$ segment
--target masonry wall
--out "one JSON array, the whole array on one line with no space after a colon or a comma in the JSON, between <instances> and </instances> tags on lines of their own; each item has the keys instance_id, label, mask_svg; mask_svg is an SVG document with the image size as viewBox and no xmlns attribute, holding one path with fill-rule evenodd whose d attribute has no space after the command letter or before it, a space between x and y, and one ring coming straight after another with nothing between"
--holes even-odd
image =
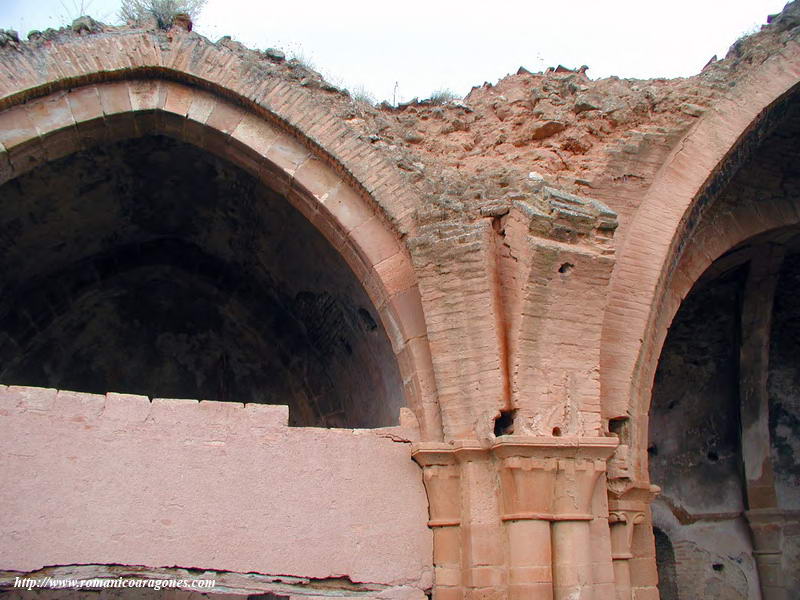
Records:
<instances>
[{"instance_id":1,"label":"masonry wall","mask_svg":"<svg viewBox=\"0 0 800 600\"><path fill-rule=\"evenodd\" d=\"M354 590L393 590L393 598L420 598L431 583L432 542L420 470L410 458L411 431L403 429L343 430L286 427L287 409L282 406L154 399L116 394L102 396L33 388L0 386L0 539L0 570L31 572L46 566L111 564L193 568L352 582Z\"/></svg>"}]
</instances>

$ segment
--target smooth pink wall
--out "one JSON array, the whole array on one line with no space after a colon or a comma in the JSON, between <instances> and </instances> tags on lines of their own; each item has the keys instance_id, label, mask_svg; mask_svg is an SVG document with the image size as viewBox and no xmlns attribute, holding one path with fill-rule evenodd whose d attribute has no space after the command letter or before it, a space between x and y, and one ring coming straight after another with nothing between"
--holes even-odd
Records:
<instances>
[{"instance_id":1,"label":"smooth pink wall","mask_svg":"<svg viewBox=\"0 0 800 600\"><path fill-rule=\"evenodd\" d=\"M335 430L286 427L287 407L183 400L150 400L137 396L81 394L44 389L0 386L0 570L30 571L49 565L109 563L155 566L173 566L311 577L348 576L354 581L427 588L431 582L432 541L420 468L410 459L410 444L392 440L387 430Z\"/></svg>"}]
</instances>

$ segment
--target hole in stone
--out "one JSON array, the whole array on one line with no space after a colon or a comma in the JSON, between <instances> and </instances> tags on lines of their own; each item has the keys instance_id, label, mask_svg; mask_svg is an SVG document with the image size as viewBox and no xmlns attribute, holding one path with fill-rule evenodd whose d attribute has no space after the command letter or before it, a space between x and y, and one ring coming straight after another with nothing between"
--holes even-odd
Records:
<instances>
[{"instance_id":1,"label":"hole in stone","mask_svg":"<svg viewBox=\"0 0 800 600\"><path fill-rule=\"evenodd\" d=\"M509 435L513 433L514 429L514 418L517 410L501 410L499 416L495 418L494 425L494 435L497 437L504 435Z\"/></svg>"},{"instance_id":2,"label":"hole in stone","mask_svg":"<svg viewBox=\"0 0 800 600\"><path fill-rule=\"evenodd\" d=\"M554 427L552 430L552 435L556 437L558 437L562 435L561 429L558 427Z\"/></svg>"},{"instance_id":3,"label":"hole in stone","mask_svg":"<svg viewBox=\"0 0 800 600\"><path fill-rule=\"evenodd\" d=\"M667 406L667 409L670 410L674 409L677 405L677 401L673 400L672 402L671 400Z\"/></svg>"},{"instance_id":4,"label":"hole in stone","mask_svg":"<svg viewBox=\"0 0 800 600\"><path fill-rule=\"evenodd\" d=\"M724 570L724 565L720 563L714 563L712 566L713 570L718 571L718 572Z\"/></svg>"},{"instance_id":5,"label":"hole in stone","mask_svg":"<svg viewBox=\"0 0 800 600\"><path fill-rule=\"evenodd\" d=\"M657 456L658 454L658 448L656 445L652 445L647 448L648 455L653 456Z\"/></svg>"},{"instance_id":6,"label":"hole in stone","mask_svg":"<svg viewBox=\"0 0 800 600\"><path fill-rule=\"evenodd\" d=\"M572 270L574 267L574 265L568 262L566 262L561 265L558 270L559 273L565 274Z\"/></svg>"},{"instance_id":7,"label":"hole in stone","mask_svg":"<svg viewBox=\"0 0 800 600\"><path fill-rule=\"evenodd\" d=\"M715 463L719 461L719 456L716 451L711 450L713 451L708 451L707 456L708 460Z\"/></svg>"},{"instance_id":8,"label":"hole in stone","mask_svg":"<svg viewBox=\"0 0 800 600\"><path fill-rule=\"evenodd\" d=\"M503 220L501 216L496 216L492 218L492 227L495 233L502 237L505 237L505 230L503 226Z\"/></svg>"},{"instance_id":9,"label":"hole in stone","mask_svg":"<svg viewBox=\"0 0 800 600\"><path fill-rule=\"evenodd\" d=\"M616 435L620 441L621 444L628 444L629 436L629 427L630 419L626 415L621 417L611 418L609 421L609 432Z\"/></svg>"}]
</instances>

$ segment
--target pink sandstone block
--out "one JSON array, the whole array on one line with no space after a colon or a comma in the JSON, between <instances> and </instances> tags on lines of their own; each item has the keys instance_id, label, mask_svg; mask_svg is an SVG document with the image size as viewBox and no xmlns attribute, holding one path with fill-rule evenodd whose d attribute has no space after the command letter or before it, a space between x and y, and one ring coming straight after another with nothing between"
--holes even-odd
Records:
<instances>
[{"instance_id":1,"label":"pink sandstone block","mask_svg":"<svg viewBox=\"0 0 800 600\"><path fill-rule=\"evenodd\" d=\"M26 105L29 115L37 130L40 135L45 135L62 128L74 125L74 119L68 103L66 99L66 94L61 93L30 103Z\"/></svg>"},{"instance_id":2,"label":"pink sandstone block","mask_svg":"<svg viewBox=\"0 0 800 600\"><path fill-rule=\"evenodd\" d=\"M8 386L4 393L0 394L0 402L7 407L13 407L23 411L29 410L38 411L48 411L53 408L55 401L57 390L45 388L34 388L19 386Z\"/></svg>"},{"instance_id":3,"label":"pink sandstone block","mask_svg":"<svg viewBox=\"0 0 800 600\"><path fill-rule=\"evenodd\" d=\"M189 106L187 114L189 119L205 124L212 112L217 102L213 95L194 90L192 94L191 104Z\"/></svg>"},{"instance_id":4,"label":"pink sandstone block","mask_svg":"<svg viewBox=\"0 0 800 600\"><path fill-rule=\"evenodd\" d=\"M392 256L397 253L400 249L399 245L395 237L390 228L380 221L379 217L374 217L354 228L351 232L353 238L367 257L371 264L375 265Z\"/></svg>"},{"instance_id":5,"label":"pink sandstone block","mask_svg":"<svg viewBox=\"0 0 800 600\"><path fill-rule=\"evenodd\" d=\"M259 423L263 425L282 426L288 426L289 410L288 405L270 405L264 404L251 403L244 405L244 410L253 420L258 419Z\"/></svg>"},{"instance_id":6,"label":"pink sandstone block","mask_svg":"<svg viewBox=\"0 0 800 600\"><path fill-rule=\"evenodd\" d=\"M151 410L151 403L149 397L130 394L124 394L109 392L106 396L105 409L102 415L103 420L111 420L134 423L145 421Z\"/></svg>"},{"instance_id":7,"label":"pink sandstone block","mask_svg":"<svg viewBox=\"0 0 800 600\"><path fill-rule=\"evenodd\" d=\"M336 219L343 229L349 232L373 217L373 213L369 207L359 195L349 186L342 183L336 188L330 191L322 201L324 205Z\"/></svg>"},{"instance_id":8,"label":"pink sandstone block","mask_svg":"<svg viewBox=\"0 0 800 600\"><path fill-rule=\"evenodd\" d=\"M199 404L199 400L187 399L174 399L154 398L151 403L151 412L149 418L157 422L168 423L181 423L186 426L193 426L201 421L201 416L198 410Z\"/></svg>"},{"instance_id":9,"label":"pink sandstone block","mask_svg":"<svg viewBox=\"0 0 800 600\"><path fill-rule=\"evenodd\" d=\"M310 157L310 152L302 144L287 136L281 136L274 141L270 146L266 153L266 158L288 174L293 176L300 165Z\"/></svg>"},{"instance_id":10,"label":"pink sandstone block","mask_svg":"<svg viewBox=\"0 0 800 600\"><path fill-rule=\"evenodd\" d=\"M192 101L192 89L181 85L170 83L163 84L166 93L164 110L182 116L186 116Z\"/></svg>"},{"instance_id":11,"label":"pink sandstone block","mask_svg":"<svg viewBox=\"0 0 800 600\"><path fill-rule=\"evenodd\" d=\"M406 290L416 285L416 277L410 259L401 251L382 261L374 266L374 271L378 274L386 289L387 295L392 295Z\"/></svg>"},{"instance_id":12,"label":"pink sandstone block","mask_svg":"<svg viewBox=\"0 0 800 600\"><path fill-rule=\"evenodd\" d=\"M53 407L53 411L68 418L74 417L83 418L95 418L102 414L105 404L105 395L100 395L59 390L56 395L55 401Z\"/></svg>"},{"instance_id":13,"label":"pink sandstone block","mask_svg":"<svg viewBox=\"0 0 800 600\"><path fill-rule=\"evenodd\" d=\"M244 408L244 403L203 400L199 402L198 410L202 420L206 423L226 423L234 420L239 417Z\"/></svg>"},{"instance_id":14,"label":"pink sandstone block","mask_svg":"<svg viewBox=\"0 0 800 600\"><path fill-rule=\"evenodd\" d=\"M251 115L246 115L231 134L232 137L250 148L259 155L264 156L273 142L279 135L277 131L262 119Z\"/></svg>"},{"instance_id":15,"label":"pink sandstone block","mask_svg":"<svg viewBox=\"0 0 800 600\"><path fill-rule=\"evenodd\" d=\"M131 81L129 84L129 94L131 107L133 111L140 111L153 110L162 106L165 95L159 82L148 80L142 80L138 81Z\"/></svg>"},{"instance_id":16,"label":"pink sandstone block","mask_svg":"<svg viewBox=\"0 0 800 600\"><path fill-rule=\"evenodd\" d=\"M113 114L126 113L131 110L131 101L127 82L117 82L97 87L104 114L108 116Z\"/></svg>"},{"instance_id":17,"label":"pink sandstone block","mask_svg":"<svg viewBox=\"0 0 800 600\"><path fill-rule=\"evenodd\" d=\"M244 116L244 112L231 104L218 102L209 116L206 122L208 126L228 135L234 131L242 120Z\"/></svg>"},{"instance_id":18,"label":"pink sandstone block","mask_svg":"<svg viewBox=\"0 0 800 600\"><path fill-rule=\"evenodd\" d=\"M39 136L34 124L23 107L17 107L0 113L0 143L9 150Z\"/></svg>"},{"instance_id":19,"label":"pink sandstone block","mask_svg":"<svg viewBox=\"0 0 800 600\"><path fill-rule=\"evenodd\" d=\"M295 173L295 180L317 198L321 199L340 183L341 179L338 173L318 159L311 159L302 164Z\"/></svg>"}]
</instances>

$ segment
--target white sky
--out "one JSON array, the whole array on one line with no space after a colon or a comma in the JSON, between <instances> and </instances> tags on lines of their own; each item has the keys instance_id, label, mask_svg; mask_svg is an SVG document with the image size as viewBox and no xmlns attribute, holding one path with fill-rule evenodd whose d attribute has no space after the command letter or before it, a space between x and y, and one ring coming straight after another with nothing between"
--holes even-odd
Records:
<instances>
[{"instance_id":1,"label":"white sky","mask_svg":"<svg viewBox=\"0 0 800 600\"><path fill-rule=\"evenodd\" d=\"M493 82L523 66L534 72L560 64L572 67L588 64L591 78L614 76L639 78L688 76L697 73L715 53L721 58L739 36L757 30L769 14L779 12L786 0L497 0L490 2L435 0L405 0L401 2L355 0L327 1L209 0L195 24L195 30L214 41L225 34L253 48L279 47L311 64L332 82L352 89L361 87L379 100L392 99L397 84L397 101L429 97L434 90L449 89L461 96L485 81ZM63 26L81 13L81 0L0 0L0 28L14 28L24 37L29 30ZM116 23L119 0L82 0L87 13L107 23Z\"/></svg>"}]
</instances>

